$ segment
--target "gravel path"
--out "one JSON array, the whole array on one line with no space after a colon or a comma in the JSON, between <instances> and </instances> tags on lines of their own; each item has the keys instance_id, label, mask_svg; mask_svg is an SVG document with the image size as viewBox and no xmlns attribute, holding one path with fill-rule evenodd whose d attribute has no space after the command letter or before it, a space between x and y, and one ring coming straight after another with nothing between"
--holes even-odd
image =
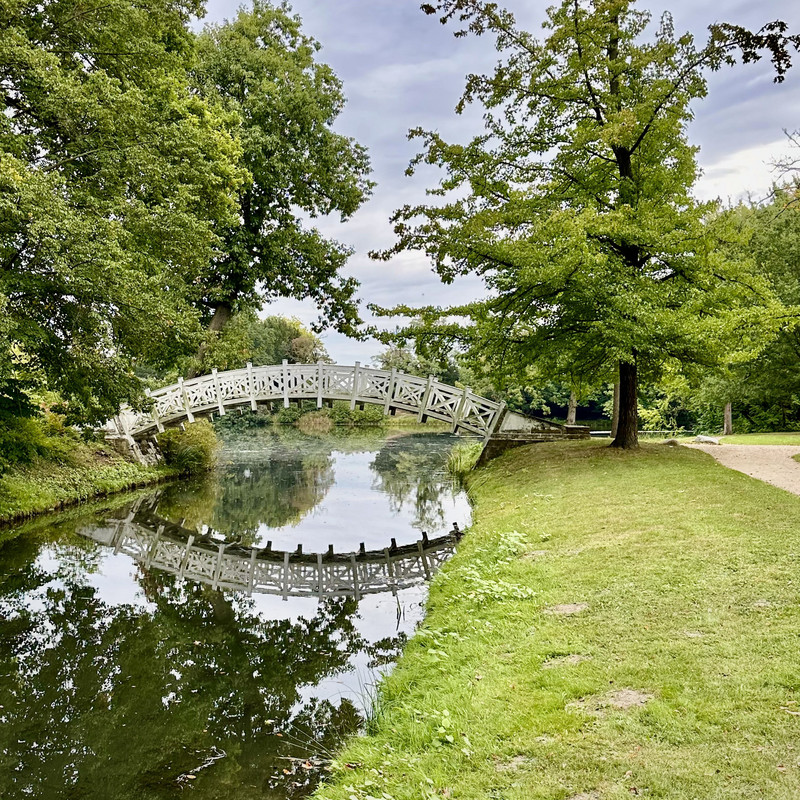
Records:
<instances>
[{"instance_id":1,"label":"gravel path","mask_svg":"<svg viewBox=\"0 0 800 800\"><path fill-rule=\"evenodd\" d=\"M689 444L685 446L707 452L723 465L793 493L800 495L800 463L792 459L793 455L800 454L800 446L786 445L742 445L724 444L720 445Z\"/></svg>"}]
</instances>

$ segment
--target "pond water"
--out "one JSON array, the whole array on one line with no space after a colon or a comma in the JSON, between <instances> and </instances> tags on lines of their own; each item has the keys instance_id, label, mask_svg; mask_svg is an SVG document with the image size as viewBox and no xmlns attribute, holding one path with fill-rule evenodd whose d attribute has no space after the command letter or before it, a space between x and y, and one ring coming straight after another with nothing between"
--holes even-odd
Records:
<instances>
[{"instance_id":1,"label":"pond water","mask_svg":"<svg viewBox=\"0 0 800 800\"><path fill-rule=\"evenodd\" d=\"M31 521L0 545L0 797L137 799L190 798L298 798L307 795L324 775L325 763L344 737L363 728L380 674L390 667L422 614L425 590L421 581L453 548L447 532L470 521L467 496L443 471L448 453L457 439L444 434L404 434L364 431L335 436L304 436L295 430L267 428L227 436L222 467L204 477Z\"/></svg>"}]
</instances>

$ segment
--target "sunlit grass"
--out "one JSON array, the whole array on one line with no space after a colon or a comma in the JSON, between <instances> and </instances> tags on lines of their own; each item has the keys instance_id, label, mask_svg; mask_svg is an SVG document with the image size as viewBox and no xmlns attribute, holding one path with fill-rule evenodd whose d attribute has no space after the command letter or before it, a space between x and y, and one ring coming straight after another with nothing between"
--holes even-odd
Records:
<instances>
[{"instance_id":1,"label":"sunlit grass","mask_svg":"<svg viewBox=\"0 0 800 800\"><path fill-rule=\"evenodd\" d=\"M793 445L800 446L800 432L784 432L780 433L769 433L735 434L730 436L726 436L721 438L722 443L733 444L776 445Z\"/></svg>"},{"instance_id":2,"label":"sunlit grass","mask_svg":"<svg viewBox=\"0 0 800 800\"><path fill-rule=\"evenodd\" d=\"M767 798L782 800L800 797L800 605L800 499L719 465L702 452L649 444L631 453L613 451L599 442L542 444L513 450L474 475L475 523L453 559L433 583L426 622L381 690L379 721L371 735L354 741L338 760L332 783L318 792L323 798L502 798L506 800L643 797L680 799ZM564 604L586 604L585 610L571 615L547 613ZM625 710L614 706L622 697L641 702Z\"/></svg>"}]
</instances>

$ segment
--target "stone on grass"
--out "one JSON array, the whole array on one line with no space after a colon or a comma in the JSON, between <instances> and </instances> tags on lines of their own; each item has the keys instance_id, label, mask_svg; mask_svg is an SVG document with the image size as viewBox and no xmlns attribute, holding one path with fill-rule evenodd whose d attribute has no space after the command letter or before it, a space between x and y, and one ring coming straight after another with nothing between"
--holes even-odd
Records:
<instances>
[{"instance_id":1,"label":"stone on grass","mask_svg":"<svg viewBox=\"0 0 800 800\"><path fill-rule=\"evenodd\" d=\"M497 771L503 772L508 771L518 771L534 761L532 759L524 755L517 755L510 759L509 761L497 763L496 766Z\"/></svg>"},{"instance_id":2,"label":"stone on grass","mask_svg":"<svg viewBox=\"0 0 800 800\"><path fill-rule=\"evenodd\" d=\"M545 613L553 615L568 616L578 614L588 609L589 607L588 603L583 602L581 603L562 604L549 607L545 609Z\"/></svg>"},{"instance_id":3,"label":"stone on grass","mask_svg":"<svg viewBox=\"0 0 800 800\"><path fill-rule=\"evenodd\" d=\"M694 442L700 444L721 445L719 438L707 436L699 435L695 437Z\"/></svg>"},{"instance_id":4,"label":"stone on grass","mask_svg":"<svg viewBox=\"0 0 800 800\"><path fill-rule=\"evenodd\" d=\"M577 665L587 660L591 657L578 654L572 654L548 659L542 664L542 668L547 669L567 665Z\"/></svg>"},{"instance_id":5,"label":"stone on grass","mask_svg":"<svg viewBox=\"0 0 800 800\"><path fill-rule=\"evenodd\" d=\"M627 688L609 693L599 697L595 696L583 698L568 704L568 708L572 707L595 716L602 716L611 709L626 711L643 707L653 698L652 694L638 690Z\"/></svg>"}]
</instances>

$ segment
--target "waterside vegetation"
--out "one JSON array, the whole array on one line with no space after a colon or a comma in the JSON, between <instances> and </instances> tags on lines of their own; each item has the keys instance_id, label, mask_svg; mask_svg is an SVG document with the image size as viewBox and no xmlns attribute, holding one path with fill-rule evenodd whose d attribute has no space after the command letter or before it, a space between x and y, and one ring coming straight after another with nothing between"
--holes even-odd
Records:
<instances>
[{"instance_id":1,"label":"waterside vegetation","mask_svg":"<svg viewBox=\"0 0 800 800\"><path fill-rule=\"evenodd\" d=\"M800 681L795 648L800 617L796 572L800 549L799 498L719 466L703 452L645 444L635 451L616 451L596 442L541 444L513 450L472 475L470 483L475 505L474 525L431 588L426 621L408 645L395 671L383 682L368 736L355 739L336 761L331 782L318 791L317 800L409 799L442 797L562 800L622 798L795 798L800 792L800 763L796 746L800 730Z\"/></svg>"}]
</instances>

